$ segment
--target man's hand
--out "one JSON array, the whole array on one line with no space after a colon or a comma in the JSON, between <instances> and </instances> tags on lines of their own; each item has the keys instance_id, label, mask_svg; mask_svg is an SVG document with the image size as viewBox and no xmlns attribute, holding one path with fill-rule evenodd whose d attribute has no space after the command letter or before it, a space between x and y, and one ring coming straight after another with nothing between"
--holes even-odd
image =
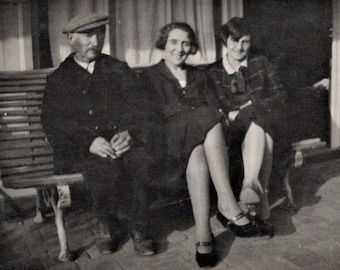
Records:
<instances>
[{"instance_id":1,"label":"man's hand","mask_svg":"<svg viewBox=\"0 0 340 270\"><path fill-rule=\"evenodd\" d=\"M105 138L101 137L97 137L92 143L89 149L90 153L97 155L103 158L110 157L114 159L117 158L117 157L114 150L112 148L110 144Z\"/></svg>"},{"instance_id":2,"label":"man's hand","mask_svg":"<svg viewBox=\"0 0 340 270\"><path fill-rule=\"evenodd\" d=\"M128 152L131 147L133 142L131 137L128 131L123 131L118 133L113 136L110 142L111 146L112 149L114 150L116 157L120 157L123 153Z\"/></svg>"}]
</instances>

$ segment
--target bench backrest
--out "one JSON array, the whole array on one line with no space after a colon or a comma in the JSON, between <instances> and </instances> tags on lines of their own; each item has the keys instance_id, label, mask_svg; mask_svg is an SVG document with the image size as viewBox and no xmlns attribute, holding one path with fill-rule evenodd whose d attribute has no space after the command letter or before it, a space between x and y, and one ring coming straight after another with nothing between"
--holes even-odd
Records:
<instances>
[{"instance_id":1,"label":"bench backrest","mask_svg":"<svg viewBox=\"0 0 340 270\"><path fill-rule=\"evenodd\" d=\"M53 174L53 151L47 140L40 121L41 117L41 107L42 99L46 82L46 76L51 73L54 69L46 69L24 72L0 72L0 166L1 178L5 187L11 187L11 181L22 177L26 178L44 176Z\"/></svg>"}]
</instances>

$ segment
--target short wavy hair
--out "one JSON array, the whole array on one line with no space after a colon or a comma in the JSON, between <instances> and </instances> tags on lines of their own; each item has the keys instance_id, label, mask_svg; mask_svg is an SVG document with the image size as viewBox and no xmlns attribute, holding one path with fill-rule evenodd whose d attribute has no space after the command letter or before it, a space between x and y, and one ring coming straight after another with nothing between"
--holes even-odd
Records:
<instances>
[{"instance_id":1,"label":"short wavy hair","mask_svg":"<svg viewBox=\"0 0 340 270\"><path fill-rule=\"evenodd\" d=\"M246 36L251 36L251 26L244 18L236 17L231 18L228 22L221 26L221 29L220 36L223 44L227 47L227 41L230 35L233 40L237 41L243 37Z\"/></svg>"},{"instance_id":2,"label":"short wavy hair","mask_svg":"<svg viewBox=\"0 0 340 270\"><path fill-rule=\"evenodd\" d=\"M188 33L189 41L190 39L191 49L190 54L194 54L198 51L199 47L199 46L195 32L192 28L191 26L186 23L180 22L175 22L167 24L160 29L160 34L157 41L155 45L157 49L164 50L165 48L170 31L174 30L175 29L179 29L184 31Z\"/></svg>"}]
</instances>

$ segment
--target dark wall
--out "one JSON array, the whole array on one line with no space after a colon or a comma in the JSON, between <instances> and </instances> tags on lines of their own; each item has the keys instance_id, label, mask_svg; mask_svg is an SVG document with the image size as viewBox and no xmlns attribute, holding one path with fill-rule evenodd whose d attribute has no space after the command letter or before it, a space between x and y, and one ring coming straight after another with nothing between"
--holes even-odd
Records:
<instances>
[{"instance_id":1,"label":"dark wall","mask_svg":"<svg viewBox=\"0 0 340 270\"><path fill-rule=\"evenodd\" d=\"M244 17L251 21L253 28L253 44L259 52L267 56L273 61L280 63L281 71L284 72L290 86L310 85L318 80L321 76L328 76L329 72L329 62L331 50L331 45L330 30L332 23L332 0L326 0L244 0Z\"/></svg>"},{"instance_id":2,"label":"dark wall","mask_svg":"<svg viewBox=\"0 0 340 270\"><path fill-rule=\"evenodd\" d=\"M244 17L252 23L252 42L255 52L265 55L273 62L277 63L281 81L289 95L287 104L290 127L291 141L297 141L315 137L319 137L324 141L329 142L330 125L329 106L329 92L325 90L310 88L314 83L325 77L329 77L330 70L331 44L330 30L332 25L332 0L244 0Z\"/></svg>"}]
</instances>

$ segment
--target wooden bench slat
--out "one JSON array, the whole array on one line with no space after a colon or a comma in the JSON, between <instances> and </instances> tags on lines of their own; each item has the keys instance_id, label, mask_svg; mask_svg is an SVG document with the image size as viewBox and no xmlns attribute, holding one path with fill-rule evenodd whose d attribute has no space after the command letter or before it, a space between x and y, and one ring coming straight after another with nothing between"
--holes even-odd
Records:
<instances>
[{"instance_id":1,"label":"wooden bench slat","mask_svg":"<svg viewBox=\"0 0 340 270\"><path fill-rule=\"evenodd\" d=\"M26 124L22 123L15 123L17 124L13 124L1 125L1 132L8 133L14 132L33 131L43 130L43 128L41 124L39 123Z\"/></svg>"},{"instance_id":2,"label":"wooden bench slat","mask_svg":"<svg viewBox=\"0 0 340 270\"><path fill-rule=\"evenodd\" d=\"M1 170L1 174L4 178L5 177L8 175L20 175L21 177L27 173L32 172L36 172L49 170L53 170L54 166L52 162L51 164L37 165L29 166L25 166L13 168L4 168Z\"/></svg>"},{"instance_id":3,"label":"wooden bench slat","mask_svg":"<svg viewBox=\"0 0 340 270\"><path fill-rule=\"evenodd\" d=\"M47 147L49 148L36 148L32 150L31 149L27 150L26 149L14 150L5 150L0 152L0 159L11 159L20 158L31 157L42 156L51 155L53 152L51 147Z\"/></svg>"},{"instance_id":4,"label":"wooden bench slat","mask_svg":"<svg viewBox=\"0 0 340 270\"><path fill-rule=\"evenodd\" d=\"M0 108L0 116L18 116L35 115L41 115L41 109L38 107L13 107L11 108L7 107L9 108Z\"/></svg>"},{"instance_id":5,"label":"wooden bench slat","mask_svg":"<svg viewBox=\"0 0 340 270\"><path fill-rule=\"evenodd\" d=\"M12 141L24 139L29 139L42 138L46 138L46 134L42 131L33 131L35 132L25 133L19 133L15 134L7 133L0 133L0 140L3 141Z\"/></svg>"},{"instance_id":6,"label":"wooden bench slat","mask_svg":"<svg viewBox=\"0 0 340 270\"><path fill-rule=\"evenodd\" d=\"M0 102L16 101L27 100L40 100L42 99L44 94L42 93L35 93L37 92L28 93L24 92L20 93L14 92L16 93L9 93L1 94L0 92Z\"/></svg>"},{"instance_id":7,"label":"wooden bench slat","mask_svg":"<svg viewBox=\"0 0 340 270\"><path fill-rule=\"evenodd\" d=\"M13 86L30 85L46 85L46 78L35 78L33 79L14 80L5 80L1 79L0 82L0 87L7 86Z\"/></svg>"},{"instance_id":8,"label":"wooden bench slat","mask_svg":"<svg viewBox=\"0 0 340 270\"><path fill-rule=\"evenodd\" d=\"M311 149L303 150L301 151L303 155L303 160L304 164L308 164L318 162L320 162L332 159L339 159L340 157L340 148L322 148L318 149Z\"/></svg>"},{"instance_id":9,"label":"wooden bench slat","mask_svg":"<svg viewBox=\"0 0 340 270\"><path fill-rule=\"evenodd\" d=\"M14 175L3 177L2 178L2 182L4 187L16 188L12 186L9 186L16 181L18 181L22 183L21 189L22 188L30 187L23 185L26 183L22 180L28 179L28 180L32 178L32 179L42 177L49 176L53 175L54 172L50 170L48 171L43 171L30 173L26 173L23 175Z\"/></svg>"},{"instance_id":10,"label":"wooden bench slat","mask_svg":"<svg viewBox=\"0 0 340 270\"><path fill-rule=\"evenodd\" d=\"M44 139L39 139L41 140L19 140L15 142L11 141L0 141L0 149L4 150L17 149L28 148L45 147L49 146L49 145L48 141Z\"/></svg>"},{"instance_id":11,"label":"wooden bench slat","mask_svg":"<svg viewBox=\"0 0 340 270\"><path fill-rule=\"evenodd\" d=\"M44 78L57 68L54 67L52 68L47 68L34 70L18 71L13 71L1 72L0 75L0 80L18 80L29 79L40 78Z\"/></svg>"},{"instance_id":12,"label":"wooden bench slat","mask_svg":"<svg viewBox=\"0 0 340 270\"><path fill-rule=\"evenodd\" d=\"M45 164L49 163L53 163L54 157L53 159L53 155L49 155L51 156L34 157L17 159L0 160L0 167L3 168L7 168L23 166L34 165Z\"/></svg>"},{"instance_id":13,"label":"wooden bench slat","mask_svg":"<svg viewBox=\"0 0 340 270\"><path fill-rule=\"evenodd\" d=\"M12 179L8 178L3 180L3 186L7 188L16 188L37 187L46 186L65 185L69 185L83 182L84 181L83 176L79 173L74 173L76 174L54 175L45 176L37 177L30 177L32 176Z\"/></svg>"},{"instance_id":14,"label":"wooden bench slat","mask_svg":"<svg viewBox=\"0 0 340 270\"><path fill-rule=\"evenodd\" d=\"M4 116L0 118L0 124L21 123L37 123L41 122L41 117L39 116L31 116L23 115L21 116Z\"/></svg>"},{"instance_id":15,"label":"wooden bench slat","mask_svg":"<svg viewBox=\"0 0 340 270\"><path fill-rule=\"evenodd\" d=\"M0 107L4 108L17 107L24 107L33 106L37 106L42 104L42 101L32 100L23 100L17 101L17 100L15 101L0 101Z\"/></svg>"},{"instance_id":16,"label":"wooden bench slat","mask_svg":"<svg viewBox=\"0 0 340 270\"><path fill-rule=\"evenodd\" d=\"M15 85L11 86L1 86L0 89L0 93L11 93L28 92L43 92L45 88L45 86L44 84L41 84L37 85L29 85L19 86Z\"/></svg>"}]
</instances>

